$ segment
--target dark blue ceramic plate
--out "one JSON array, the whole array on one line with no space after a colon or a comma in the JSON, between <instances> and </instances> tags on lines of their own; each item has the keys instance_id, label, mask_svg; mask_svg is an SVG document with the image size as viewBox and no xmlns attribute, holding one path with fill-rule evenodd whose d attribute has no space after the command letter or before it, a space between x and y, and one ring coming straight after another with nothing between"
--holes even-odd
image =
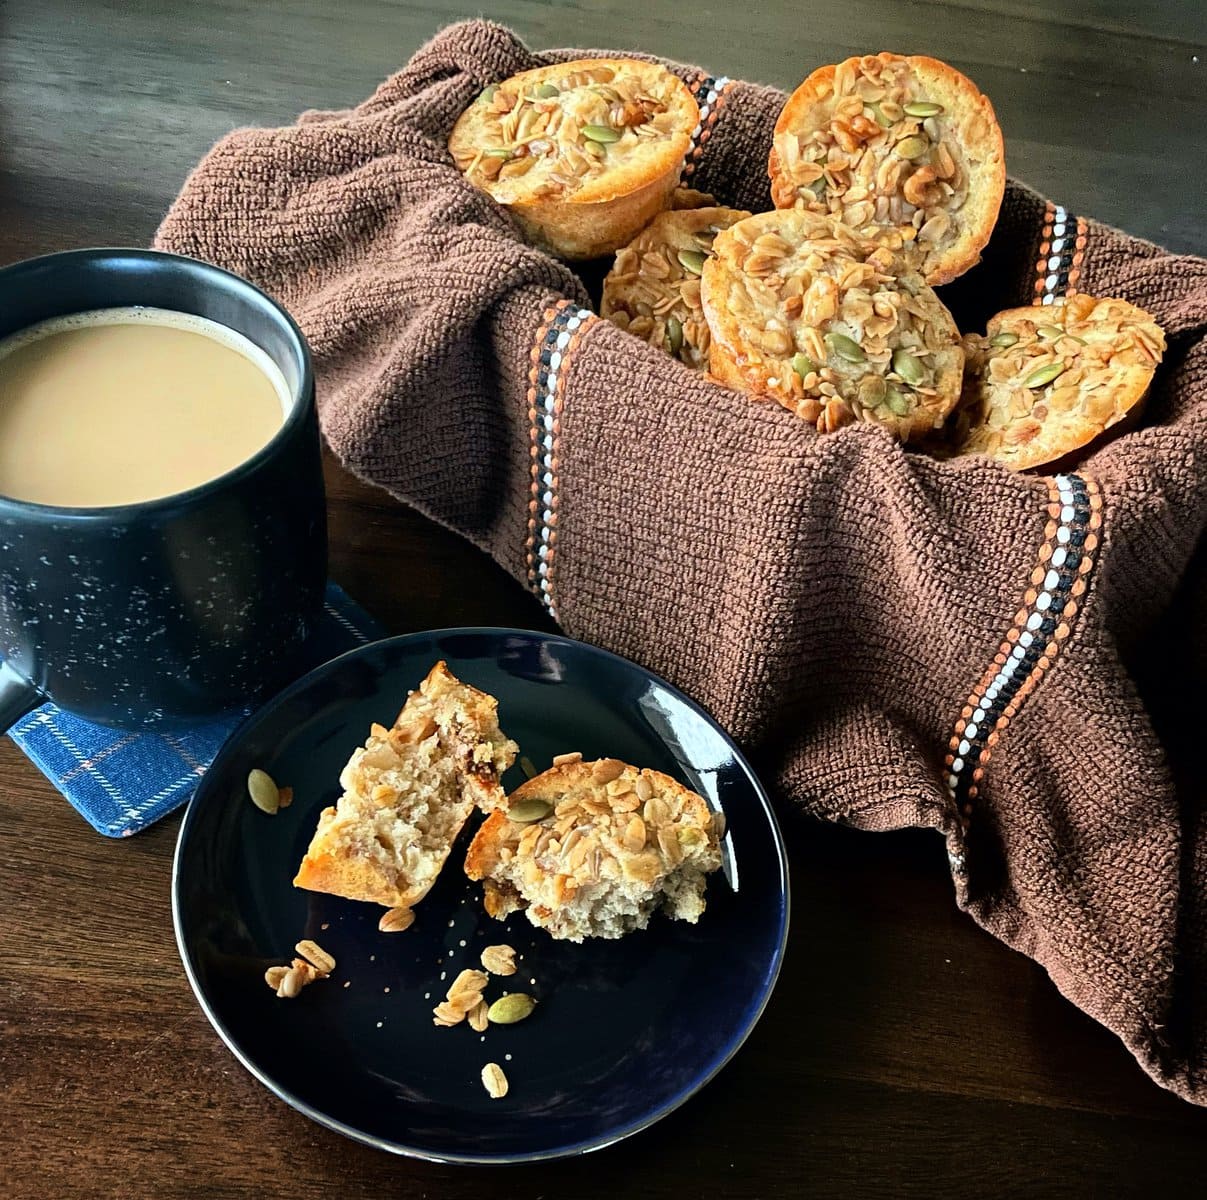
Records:
<instances>
[{"instance_id":1,"label":"dark blue ceramic plate","mask_svg":"<svg viewBox=\"0 0 1207 1200\"><path fill-rule=\"evenodd\" d=\"M307 1116L341 1133L387 1150L441 1161L509 1162L565 1156L600 1148L648 1126L689 1098L731 1058L759 1018L780 968L787 927L788 885L782 841L765 793L733 743L699 707L669 685L628 661L569 639L516 630L468 629L415 634L363 646L313 671L246 721L205 775L180 830L174 873L174 918L178 943L191 984L211 1022L240 1061L274 1092ZM539 770L563 750L618 758L666 772L698 791L729 818L724 870L709 881L707 911L695 927L657 915L648 929L615 941L557 943L517 913L499 924L481 909L481 889L461 872L466 834L404 934L378 933L379 908L294 889L290 882L323 807L337 800L339 771L374 721L388 724L431 665L442 657L460 678L498 697L501 723ZM503 941L515 947L521 959L518 975L491 983L487 996L527 989L541 1004L527 1022L477 1034L467 1025L437 1029L430 1013L462 967L478 966L482 947ZM312 938L337 958L336 972L290 1001L277 999L262 979L266 967L289 960L300 938ZM292 806L269 818L249 803L244 784L251 767L261 767L295 792ZM480 1082L481 1068L491 1060L502 1065L511 1085L504 1100L490 1100ZM504 781L510 789L524 779L518 764Z\"/></svg>"}]
</instances>

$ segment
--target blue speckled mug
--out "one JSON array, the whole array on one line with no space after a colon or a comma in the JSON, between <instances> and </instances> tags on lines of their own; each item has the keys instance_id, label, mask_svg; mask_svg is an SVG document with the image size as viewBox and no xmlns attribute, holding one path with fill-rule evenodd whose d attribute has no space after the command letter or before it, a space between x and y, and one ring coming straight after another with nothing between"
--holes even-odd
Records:
<instances>
[{"instance_id":1,"label":"blue speckled mug","mask_svg":"<svg viewBox=\"0 0 1207 1200\"><path fill-rule=\"evenodd\" d=\"M244 335L268 354L285 376L292 402L281 428L263 449L225 474L179 494L138 504L100 508L53 507L0 497L0 731L45 699L85 719L125 728L180 725L233 709L275 691L290 674L293 658L320 614L326 575L326 516L313 376L306 340L288 314L265 294L232 273L186 257L134 249L91 249L44 256L0 269L0 338L56 316L112 307L148 306L207 317Z\"/></svg>"}]
</instances>

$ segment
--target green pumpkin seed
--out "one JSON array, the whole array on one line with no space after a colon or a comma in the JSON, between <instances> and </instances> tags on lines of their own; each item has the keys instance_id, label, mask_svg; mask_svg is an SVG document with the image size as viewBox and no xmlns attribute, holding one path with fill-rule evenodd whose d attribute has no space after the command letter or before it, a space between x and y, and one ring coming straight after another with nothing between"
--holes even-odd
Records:
<instances>
[{"instance_id":1,"label":"green pumpkin seed","mask_svg":"<svg viewBox=\"0 0 1207 1200\"><path fill-rule=\"evenodd\" d=\"M491 1023L504 1025L520 1022L532 1014L537 1002L533 997L523 993L512 993L502 997L491 1004L487 1012L488 1019Z\"/></svg>"},{"instance_id":2,"label":"green pumpkin seed","mask_svg":"<svg viewBox=\"0 0 1207 1200\"><path fill-rule=\"evenodd\" d=\"M824 340L831 351L848 362L857 363L862 363L866 361L866 355L858 343L848 336L838 333L825 334Z\"/></svg>"},{"instance_id":3,"label":"green pumpkin seed","mask_svg":"<svg viewBox=\"0 0 1207 1200\"><path fill-rule=\"evenodd\" d=\"M1036 332L1042 337L1054 340L1063 336L1065 331L1060 327L1053 325L1043 325L1037 327Z\"/></svg>"},{"instance_id":4,"label":"green pumpkin seed","mask_svg":"<svg viewBox=\"0 0 1207 1200\"><path fill-rule=\"evenodd\" d=\"M908 398L901 390L890 384L887 389L886 402L893 413L898 416L904 417L909 414L911 406Z\"/></svg>"},{"instance_id":5,"label":"green pumpkin seed","mask_svg":"<svg viewBox=\"0 0 1207 1200\"><path fill-rule=\"evenodd\" d=\"M894 145L894 151L900 156L908 160L914 160L927 153L930 147L929 139L919 135L914 135L903 139Z\"/></svg>"},{"instance_id":6,"label":"green pumpkin seed","mask_svg":"<svg viewBox=\"0 0 1207 1200\"><path fill-rule=\"evenodd\" d=\"M865 111L879 126L886 129L891 127L893 123L883 112L880 107L879 103L872 103L866 106Z\"/></svg>"},{"instance_id":7,"label":"green pumpkin seed","mask_svg":"<svg viewBox=\"0 0 1207 1200\"><path fill-rule=\"evenodd\" d=\"M682 323L677 317L669 316L666 323L666 338L668 349L672 355L678 355L682 348L684 339Z\"/></svg>"},{"instance_id":8,"label":"green pumpkin seed","mask_svg":"<svg viewBox=\"0 0 1207 1200\"><path fill-rule=\"evenodd\" d=\"M478 99L484 104L489 104L494 98L498 90L498 86L492 84L483 90Z\"/></svg>"},{"instance_id":9,"label":"green pumpkin seed","mask_svg":"<svg viewBox=\"0 0 1207 1200\"><path fill-rule=\"evenodd\" d=\"M693 274L700 275L708 256L704 252L689 250L680 250L677 254L677 259L684 269Z\"/></svg>"},{"instance_id":10,"label":"green pumpkin seed","mask_svg":"<svg viewBox=\"0 0 1207 1200\"><path fill-rule=\"evenodd\" d=\"M892 353L892 368L904 381L912 386L916 386L922 383L924 376L924 369L918 359L907 351L899 348Z\"/></svg>"},{"instance_id":11,"label":"green pumpkin seed","mask_svg":"<svg viewBox=\"0 0 1207 1200\"><path fill-rule=\"evenodd\" d=\"M921 101L914 101L903 105L903 112L910 116L923 119L941 115L944 111L944 107L937 103Z\"/></svg>"},{"instance_id":12,"label":"green pumpkin seed","mask_svg":"<svg viewBox=\"0 0 1207 1200\"><path fill-rule=\"evenodd\" d=\"M1037 369L1027 376L1023 381L1024 386L1033 389L1037 389L1045 386L1060 376L1067 368L1067 364L1061 359Z\"/></svg>"},{"instance_id":13,"label":"green pumpkin seed","mask_svg":"<svg viewBox=\"0 0 1207 1200\"><path fill-rule=\"evenodd\" d=\"M817 366L810 357L802 353L795 353L791 361L792 368L802 380L808 375L817 371Z\"/></svg>"},{"instance_id":14,"label":"green pumpkin seed","mask_svg":"<svg viewBox=\"0 0 1207 1200\"><path fill-rule=\"evenodd\" d=\"M280 806L280 792L272 777L262 770L257 768L250 771L247 781L247 789L251 799L258 809L269 815L276 814Z\"/></svg>"},{"instance_id":15,"label":"green pumpkin seed","mask_svg":"<svg viewBox=\"0 0 1207 1200\"><path fill-rule=\"evenodd\" d=\"M877 374L869 374L860 380L858 387L859 398L865 407L874 408L880 405L885 400L887 389L886 379Z\"/></svg>"},{"instance_id":16,"label":"green pumpkin seed","mask_svg":"<svg viewBox=\"0 0 1207 1200\"><path fill-rule=\"evenodd\" d=\"M583 148L588 155L597 160L601 160L605 158L607 154L606 148L603 144L596 142L588 141L584 143Z\"/></svg>"},{"instance_id":17,"label":"green pumpkin seed","mask_svg":"<svg viewBox=\"0 0 1207 1200\"><path fill-rule=\"evenodd\" d=\"M528 824L542 820L552 812L553 806L549 802L535 798L520 801L511 805L507 811L507 816L510 821L521 824Z\"/></svg>"},{"instance_id":18,"label":"green pumpkin seed","mask_svg":"<svg viewBox=\"0 0 1207 1200\"><path fill-rule=\"evenodd\" d=\"M1016 344L1019 340L1019 336L1013 332L1005 331L995 335L989 339L989 346L996 348L1008 348Z\"/></svg>"},{"instance_id":19,"label":"green pumpkin seed","mask_svg":"<svg viewBox=\"0 0 1207 1200\"><path fill-rule=\"evenodd\" d=\"M560 91L556 86L546 82L538 85L534 90L534 95L539 99L547 99L554 98L560 95Z\"/></svg>"},{"instance_id":20,"label":"green pumpkin seed","mask_svg":"<svg viewBox=\"0 0 1207 1200\"><path fill-rule=\"evenodd\" d=\"M595 125L583 125L581 130L583 137L591 141L602 143L614 143L620 139L621 133L611 126Z\"/></svg>"},{"instance_id":21,"label":"green pumpkin seed","mask_svg":"<svg viewBox=\"0 0 1207 1200\"><path fill-rule=\"evenodd\" d=\"M507 159L511 157L513 151L509 148L503 147L496 147L483 150L483 155L486 157Z\"/></svg>"}]
</instances>

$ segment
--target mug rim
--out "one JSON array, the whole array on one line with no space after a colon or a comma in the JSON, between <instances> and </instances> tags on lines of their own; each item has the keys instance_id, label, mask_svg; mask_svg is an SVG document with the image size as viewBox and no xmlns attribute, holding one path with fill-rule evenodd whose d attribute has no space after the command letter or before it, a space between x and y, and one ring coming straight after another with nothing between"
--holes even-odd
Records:
<instances>
[{"instance_id":1,"label":"mug rim","mask_svg":"<svg viewBox=\"0 0 1207 1200\"><path fill-rule=\"evenodd\" d=\"M292 404L281 425L259 450L223 473L187 489L147 500L107 506L62 506L18 499L0 492L0 516L16 514L81 523L121 521L146 514L167 515L176 509L187 507L208 494L248 476L272 457L278 444L307 421L315 402L314 372L309 344L294 318L279 301L238 273L191 256L137 247L103 246L57 251L25 259L0 267L0 289L15 282L22 274L54 260L101 261L118 258L157 263L169 262L182 263L204 275L222 277L264 301L280 317L300 358L301 370L297 387L291 390Z\"/></svg>"}]
</instances>

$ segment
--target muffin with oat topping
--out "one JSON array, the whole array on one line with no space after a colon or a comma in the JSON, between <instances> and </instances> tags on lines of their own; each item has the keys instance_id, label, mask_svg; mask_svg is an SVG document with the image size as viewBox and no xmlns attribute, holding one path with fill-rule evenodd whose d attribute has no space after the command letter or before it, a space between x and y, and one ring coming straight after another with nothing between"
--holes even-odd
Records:
<instances>
[{"instance_id":1,"label":"muffin with oat topping","mask_svg":"<svg viewBox=\"0 0 1207 1200\"><path fill-rule=\"evenodd\" d=\"M712 814L702 798L662 772L635 768L612 758L591 762L563 762L528 781L509 797L507 808L492 812L468 847L465 869L471 879L485 881L485 908L498 920L517 910L524 910L529 921L559 939L581 942L586 937L616 938L645 926L659 907L673 918L695 923L704 910L706 876L720 867L720 814Z\"/></svg>"},{"instance_id":2,"label":"muffin with oat topping","mask_svg":"<svg viewBox=\"0 0 1207 1200\"><path fill-rule=\"evenodd\" d=\"M1018 470L1048 467L1074 453L1084 452L1112 428L1121 433L1135 418L1165 349L1164 332L1147 312L1119 298L1096 299L1080 293L1050 305L1004 310L989 321L986 336L966 336L967 368L962 401L952 423L948 454L986 454Z\"/></svg>"},{"instance_id":3,"label":"muffin with oat topping","mask_svg":"<svg viewBox=\"0 0 1207 1200\"><path fill-rule=\"evenodd\" d=\"M626 244L659 212L669 207L699 114L695 100L684 83L660 65L624 59L594 59L569 62L524 72L486 89L458 120L449 138L449 150L464 175L511 211L530 241L567 259L580 260L607 254Z\"/></svg>"},{"instance_id":4,"label":"muffin with oat topping","mask_svg":"<svg viewBox=\"0 0 1207 1200\"><path fill-rule=\"evenodd\" d=\"M919 274L902 256L902 239L892 230L876 230L874 238L861 238L836 220L791 208L760 214L738 222L715 237L713 254L703 266L702 305L711 332L710 367L714 375L734 387L771 398L826 433L858 420L882 425L901 440L915 439L939 427L958 402L964 355L953 318Z\"/></svg>"},{"instance_id":5,"label":"muffin with oat topping","mask_svg":"<svg viewBox=\"0 0 1207 1200\"><path fill-rule=\"evenodd\" d=\"M617 253L615 264L603 282L600 315L696 369L707 368L710 336L700 303L701 273L717 233L751 214L719 206L663 212L629 245Z\"/></svg>"},{"instance_id":6,"label":"muffin with oat topping","mask_svg":"<svg viewBox=\"0 0 1207 1200\"><path fill-rule=\"evenodd\" d=\"M1002 134L989 100L962 74L934 58L883 53L852 58L813 72L790 97L776 122L769 162L773 201L778 208L799 208L837 218L859 232L871 226L895 228L913 245L923 274L932 286L948 282L976 264L994 226L1004 193L1005 173Z\"/></svg>"}]
</instances>

